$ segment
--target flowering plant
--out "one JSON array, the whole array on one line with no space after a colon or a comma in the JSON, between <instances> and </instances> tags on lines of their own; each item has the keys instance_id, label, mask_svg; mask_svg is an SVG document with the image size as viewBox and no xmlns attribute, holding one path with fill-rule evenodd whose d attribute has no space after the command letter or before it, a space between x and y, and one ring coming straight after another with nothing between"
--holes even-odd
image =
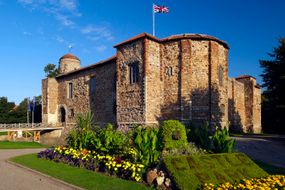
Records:
<instances>
[{"instance_id":1,"label":"flowering plant","mask_svg":"<svg viewBox=\"0 0 285 190\"><path fill-rule=\"evenodd\" d=\"M243 179L238 183L233 184L229 183L229 182L217 185L211 184L212 183L204 184L202 189L207 190L221 190L242 189L246 190L255 189L260 189L269 190L274 189L278 190L285 189L285 176L281 175L272 175L262 178Z\"/></svg>"},{"instance_id":2,"label":"flowering plant","mask_svg":"<svg viewBox=\"0 0 285 190\"><path fill-rule=\"evenodd\" d=\"M107 154L105 155L94 152L96 151L85 150L87 149L75 150L76 149L60 146L53 149L47 149L38 153L38 157L50 160L67 164L74 166L83 168L95 171L105 172L111 175L115 175L122 178L137 181L142 181L142 172L145 165L138 163L134 163L119 156L112 156Z\"/></svg>"}]
</instances>

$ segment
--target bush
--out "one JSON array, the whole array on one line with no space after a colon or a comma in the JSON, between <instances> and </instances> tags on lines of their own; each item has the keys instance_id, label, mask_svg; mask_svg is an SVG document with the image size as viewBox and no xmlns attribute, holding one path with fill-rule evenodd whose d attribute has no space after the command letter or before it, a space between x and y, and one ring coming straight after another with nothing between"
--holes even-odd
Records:
<instances>
[{"instance_id":1,"label":"bush","mask_svg":"<svg viewBox=\"0 0 285 190\"><path fill-rule=\"evenodd\" d=\"M71 147L75 149L94 149L95 146L97 146L98 142L96 138L96 135L94 131L92 131L92 127L93 115L92 116L91 112L87 112L85 115L80 113L76 115L76 129L70 132L67 138L67 144Z\"/></svg>"},{"instance_id":2,"label":"bush","mask_svg":"<svg viewBox=\"0 0 285 190\"><path fill-rule=\"evenodd\" d=\"M185 127L183 124L176 120L167 120L169 121L164 121L162 125L162 138L163 148L167 150L175 148L185 148L187 145L187 139Z\"/></svg>"},{"instance_id":3,"label":"bush","mask_svg":"<svg viewBox=\"0 0 285 190\"><path fill-rule=\"evenodd\" d=\"M196 145L203 149L210 150L211 148L211 142L210 135L211 137L209 126L208 124L204 124L202 125L194 126L194 125L190 128L191 130L188 134L188 140L194 142L195 142Z\"/></svg>"},{"instance_id":4,"label":"bush","mask_svg":"<svg viewBox=\"0 0 285 190\"><path fill-rule=\"evenodd\" d=\"M159 158L160 154L158 136L158 129L154 128L147 127L145 128L140 127L136 127L134 131L133 137L134 141L134 145L138 153L137 155L137 159L136 161L141 163L148 167L148 166L152 166L158 163Z\"/></svg>"},{"instance_id":5,"label":"bush","mask_svg":"<svg viewBox=\"0 0 285 190\"><path fill-rule=\"evenodd\" d=\"M129 143L127 143L128 136L119 131L114 130L112 124L107 124L105 128L97 128L96 130L92 130L93 125L92 120L93 122L93 117L90 111L85 114L77 114L76 119L76 129L70 132L67 138L67 142L68 146L72 148L77 150L82 149L94 150L100 153L109 154L113 155L114 154L119 154L123 152L128 147Z\"/></svg>"},{"instance_id":6,"label":"bush","mask_svg":"<svg viewBox=\"0 0 285 190\"><path fill-rule=\"evenodd\" d=\"M200 155L205 153L206 151L197 147L194 142L189 142L187 146L185 147L179 148L175 148L168 150L163 150L162 153L163 156L169 156L186 155Z\"/></svg>"},{"instance_id":7,"label":"bush","mask_svg":"<svg viewBox=\"0 0 285 190\"><path fill-rule=\"evenodd\" d=\"M235 144L235 140L231 139L229 139L229 134L227 128L225 128L221 130L216 130L212 138L212 146L213 144L212 151L215 153L228 153L233 152L233 149Z\"/></svg>"},{"instance_id":8,"label":"bush","mask_svg":"<svg viewBox=\"0 0 285 190\"><path fill-rule=\"evenodd\" d=\"M119 154L121 153L128 148L129 144L127 141L127 135L126 135L119 131L114 130L112 124L108 123L105 128L98 131L98 133L96 136L99 142L95 150L99 152L103 152L104 153L113 155L114 154Z\"/></svg>"}]
</instances>

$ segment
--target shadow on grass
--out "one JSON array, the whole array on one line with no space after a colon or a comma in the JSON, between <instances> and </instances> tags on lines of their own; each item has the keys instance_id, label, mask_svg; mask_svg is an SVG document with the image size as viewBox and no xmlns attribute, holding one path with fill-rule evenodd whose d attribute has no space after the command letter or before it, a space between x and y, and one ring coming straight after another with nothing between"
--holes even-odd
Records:
<instances>
[{"instance_id":1,"label":"shadow on grass","mask_svg":"<svg viewBox=\"0 0 285 190\"><path fill-rule=\"evenodd\" d=\"M285 175L285 168L283 168L275 166L272 165L258 160L254 160L255 163L264 170L271 175Z\"/></svg>"}]
</instances>

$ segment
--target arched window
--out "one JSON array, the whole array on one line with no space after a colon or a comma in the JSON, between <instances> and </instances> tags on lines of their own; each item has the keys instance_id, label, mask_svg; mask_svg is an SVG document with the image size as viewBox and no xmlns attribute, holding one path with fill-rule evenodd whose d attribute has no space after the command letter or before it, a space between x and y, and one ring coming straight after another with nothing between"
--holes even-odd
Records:
<instances>
[{"instance_id":1,"label":"arched window","mask_svg":"<svg viewBox=\"0 0 285 190\"><path fill-rule=\"evenodd\" d=\"M130 84L133 84L138 82L139 80L139 67L137 63L132 63L134 64L130 64L129 69L129 74Z\"/></svg>"},{"instance_id":2,"label":"arched window","mask_svg":"<svg viewBox=\"0 0 285 190\"><path fill-rule=\"evenodd\" d=\"M62 123L66 122L66 112L64 107L61 107L60 110L60 122Z\"/></svg>"}]
</instances>

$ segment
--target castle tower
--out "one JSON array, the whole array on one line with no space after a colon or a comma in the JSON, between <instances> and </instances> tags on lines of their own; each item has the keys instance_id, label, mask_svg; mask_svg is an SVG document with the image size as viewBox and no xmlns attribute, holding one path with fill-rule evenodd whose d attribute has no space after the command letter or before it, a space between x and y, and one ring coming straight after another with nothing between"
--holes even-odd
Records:
<instances>
[{"instance_id":1,"label":"castle tower","mask_svg":"<svg viewBox=\"0 0 285 190\"><path fill-rule=\"evenodd\" d=\"M60 74L66 73L71 71L76 70L80 68L80 62L79 58L78 58L74 55L70 53L63 55L59 60L60 70Z\"/></svg>"}]
</instances>

